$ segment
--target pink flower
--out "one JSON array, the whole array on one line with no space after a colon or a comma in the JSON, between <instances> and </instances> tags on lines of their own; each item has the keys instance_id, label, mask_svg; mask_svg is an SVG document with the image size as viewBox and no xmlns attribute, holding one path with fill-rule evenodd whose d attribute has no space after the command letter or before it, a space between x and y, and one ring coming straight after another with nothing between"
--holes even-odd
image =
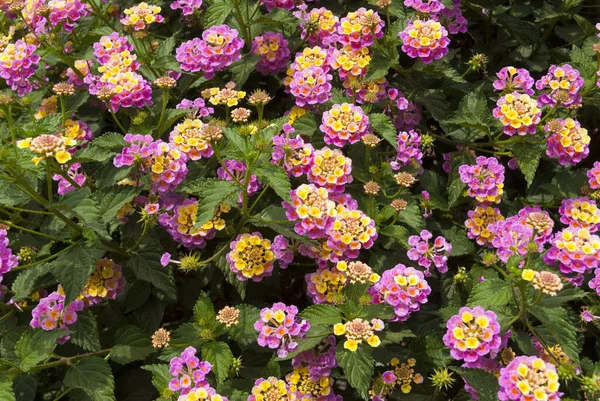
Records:
<instances>
[{"instance_id":1,"label":"pink flower","mask_svg":"<svg viewBox=\"0 0 600 401\"><path fill-rule=\"evenodd\" d=\"M274 239L271 247L273 251L281 269L285 269L293 262L294 258L294 247L291 245L289 240L282 235L277 235Z\"/></svg>"},{"instance_id":2,"label":"pink flower","mask_svg":"<svg viewBox=\"0 0 600 401\"><path fill-rule=\"evenodd\" d=\"M600 228L600 210L597 206L596 201L583 197L581 198L567 199L563 200L559 209L560 219L562 223L574 228L583 228L587 229L592 233L598 231Z\"/></svg>"},{"instance_id":3,"label":"pink flower","mask_svg":"<svg viewBox=\"0 0 600 401\"><path fill-rule=\"evenodd\" d=\"M421 13L437 13L445 9L444 4L439 0L404 0L404 5L407 7L411 7Z\"/></svg>"},{"instance_id":4,"label":"pink flower","mask_svg":"<svg viewBox=\"0 0 600 401\"><path fill-rule=\"evenodd\" d=\"M534 80L527 69L521 68L517 68L510 66L504 67L495 75L499 78L493 83L494 89L506 93L514 93L514 92L526 94L530 96L534 94L533 86L534 84Z\"/></svg>"},{"instance_id":5,"label":"pink flower","mask_svg":"<svg viewBox=\"0 0 600 401\"><path fill-rule=\"evenodd\" d=\"M591 189L600 189L600 161L595 161L592 168L587 171L588 183Z\"/></svg>"},{"instance_id":6,"label":"pink flower","mask_svg":"<svg viewBox=\"0 0 600 401\"><path fill-rule=\"evenodd\" d=\"M403 93L399 92L396 88L390 88L387 92L387 96L391 102L387 102L386 109L386 114L390 116L392 119L396 128L400 131L410 131L416 128L419 124L422 118L421 111L421 105L413 103L405 97Z\"/></svg>"},{"instance_id":7,"label":"pink flower","mask_svg":"<svg viewBox=\"0 0 600 401\"><path fill-rule=\"evenodd\" d=\"M336 203L329 198L329 194L326 188L319 188L311 184L309 185L303 184L290 192L291 200L291 205L283 201L283 205L286 209L286 215L290 221L294 221L298 220L295 225L294 230L300 235L305 235L312 239L322 238L325 237L325 230L332 224L334 216L337 214Z\"/></svg>"},{"instance_id":8,"label":"pink flower","mask_svg":"<svg viewBox=\"0 0 600 401\"><path fill-rule=\"evenodd\" d=\"M261 35L254 38L251 49L252 53L261 55L261 59L256 66L256 70L260 73L264 75L278 74L278 73L286 71L290 60L290 51L288 45L288 41L284 38L282 34L273 32L266 32Z\"/></svg>"},{"instance_id":9,"label":"pink flower","mask_svg":"<svg viewBox=\"0 0 600 401\"><path fill-rule=\"evenodd\" d=\"M559 391L559 379L554 365L535 356L520 356L515 358L504 368L500 370L498 398L502 401L529 401L534 399L538 400L559 401L562 395Z\"/></svg>"},{"instance_id":10,"label":"pink flower","mask_svg":"<svg viewBox=\"0 0 600 401\"><path fill-rule=\"evenodd\" d=\"M526 94L521 94L514 92L503 96L497 101L497 106L493 111L493 116L501 121L504 126L504 133L510 136L517 134L522 136L529 134L535 134L537 125L540 121L541 111L538 107L537 101L533 98Z\"/></svg>"},{"instance_id":11,"label":"pink flower","mask_svg":"<svg viewBox=\"0 0 600 401\"><path fill-rule=\"evenodd\" d=\"M213 219L198 227L196 225L196 219L198 211L198 200L191 198L183 201L178 205L174 207L171 214L167 212L163 213L159 216L159 224L164 227L171 236L173 240L180 243L189 249L200 248L204 248L209 240L215 237L217 229L222 229L225 227L214 224L220 217L221 208L216 214Z\"/></svg>"},{"instance_id":12,"label":"pink flower","mask_svg":"<svg viewBox=\"0 0 600 401\"><path fill-rule=\"evenodd\" d=\"M268 12L276 8L281 9L287 10L291 10L294 9L295 5L295 1L293 0L263 0L263 3L266 7Z\"/></svg>"},{"instance_id":13,"label":"pink flower","mask_svg":"<svg viewBox=\"0 0 600 401\"><path fill-rule=\"evenodd\" d=\"M29 81L29 78L35 74L40 59L40 55L34 54L37 48L34 44L29 45L24 40L17 40L14 44L10 43L0 52L0 78L4 79L7 85L21 97L33 90L38 88L38 83Z\"/></svg>"},{"instance_id":14,"label":"pink flower","mask_svg":"<svg viewBox=\"0 0 600 401\"><path fill-rule=\"evenodd\" d=\"M475 165L461 165L458 169L461 181L467 185L469 196L476 198L480 202L490 202L499 203L503 193L505 168L496 158L492 157L487 158L483 156L477 157Z\"/></svg>"},{"instance_id":15,"label":"pink flower","mask_svg":"<svg viewBox=\"0 0 600 401\"><path fill-rule=\"evenodd\" d=\"M4 228L0 228L0 283L2 282L3 276L20 263L17 256L13 254L11 248L9 248L9 240L7 236L7 232Z\"/></svg>"},{"instance_id":16,"label":"pink flower","mask_svg":"<svg viewBox=\"0 0 600 401\"><path fill-rule=\"evenodd\" d=\"M234 160L224 160L224 167L219 167L217 170L217 175L219 179L230 181L237 181L241 183L244 182L246 167L245 163L240 161ZM251 173L249 181L247 185L247 191L250 196L255 193L261 188L261 184L258 180L257 176ZM242 203L242 195L240 194L239 202Z\"/></svg>"},{"instance_id":17,"label":"pink flower","mask_svg":"<svg viewBox=\"0 0 600 401\"><path fill-rule=\"evenodd\" d=\"M450 353L453 358L457 360L463 360L468 363L474 363L482 359L483 356L490 355L493 359L501 348L500 326L495 313L491 311L486 311L481 307L477 306L473 308L464 307L460 309L458 314L451 317L446 326L447 331L443 338L444 344L451 349Z\"/></svg>"},{"instance_id":18,"label":"pink flower","mask_svg":"<svg viewBox=\"0 0 600 401\"><path fill-rule=\"evenodd\" d=\"M337 30L339 26L339 18L329 10L325 8L313 8L307 13L305 4L298 6L299 11L294 12L294 16L301 20L300 27L302 30L301 37L306 40L310 46L328 46L337 40Z\"/></svg>"},{"instance_id":19,"label":"pink flower","mask_svg":"<svg viewBox=\"0 0 600 401\"><path fill-rule=\"evenodd\" d=\"M599 267L600 253L600 237L583 228L578 229L569 227L555 234L554 240L552 246L544 256L544 262L551 266L558 261L560 269L563 274L574 274L574 277L569 278L574 285L581 285L584 273L588 273Z\"/></svg>"},{"instance_id":20,"label":"pink flower","mask_svg":"<svg viewBox=\"0 0 600 401\"><path fill-rule=\"evenodd\" d=\"M260 281L265 277L271 276L273 270L275 258L275 254L271 248L271 241L263 238L262 234L258 232L239 234L235 240L231 242L230 247L231 251L226 255L226 259L229 263L231 271L236 274L239 281L247 281L249 278L256 282Z\"/></svg>"},{"instance_id":21,"label":"pink flower","mask_svg":"<svg viewBox=\"0 0 600 401\"><path fill-rule=\"evenodd\" d=\"M421 142L421 136L416 132L412 130L407 132L403 131L397 134L397 144L398 150L395 159L390 161L390 165L393 170L398 170L407 166L412 166L419 170L421 170L423 154L420 148Z\"/></svg>"},{"instance_id":22,"label":"pink flower","mask_svg":"<svg viewBox=\"0 0 600 401\"><path fill-rule=\"evenodd\" d=\"M443 237L439 235L430 245L429 240L433 238L432 233L427 230L422 230L419 236L414 235L408 238L408 242L413 248L407 251L407 255L410 260L417 261L419 265L426 268L425 276L431 275L430 268L432 264L437 268L440 273L445 273L449 270L447 265L448 257L452 250L451 244Z\"/></svg>"},{"instance_id":23,"label":"pink flower","mask_svg":"<svg viewBox=\"0 0 600 401\"><path fill-rule=\"evenodd\" d=\"M80 187L83 186L86 181L86 177L83 173L79 172L81 165L80 163L74 163L66 169L65 174L74 182ZM57 191L58 195L64 195L76 189L76 187L71 184L71 182L61 175L56 173L53 177L53 181L58 181L58 187ZM64 170L65 166L60 167Z\"/></svg>"},{"instance_id":24,"label":"pink flower","mask_svg":"<svg viewBox=\"0 0 600 401\"><path fill-rule=\"evenodd\" d=\"M420 58L426 65L445 56L448 52L448 46L450 43L448 36L448 31L438 22L434 20L413 20L399 35L403 42L402 49L410 58Z\"/></svg>"},{"instance_id":25,"label":"pink flower","mask_svg":"<svg viewBox=\"0 0 600 401\"><path fill-rule=\"evenodd\" d=\"M413 312L417 312L422 304L426 303L428 295L431 293L431 289L424 277L423 273L411 267L407 267L402 264L398 264L393 268L382 273L381 279L370 288L369 292L373 298L373 302L377 304L382 303L386 303L394 307L395 317L391 318L390 321L406 321Z\"/></svg>"},{"instance_id":26,"label":"pink flower","mask_svg":"<svg viewBox=\"0 0 600 401\"><path fill-rule=\"evenodd\" d=\"M291 137L294 132L294 128L289 124L283 125L284 134L274 136L273 141L272 164L281 165L288 174L295 177L299 177L308 173L313 163L314 153L314 149L311 144L305 142L299 134L293 138Z\"/></svg>"},{"instance_id":27,"label":"pink flower","mask_svg":"<svg viewBox=\"0 0 600 401\"><path fill-rule=\"evenodd\" d=\"M590 137L587 130L581 127L579 122L570 118L564 119L556 119L546 124L544 128L548 134L546 154L552 158L559 159L560 165L574 165L578 163L588 156L589 150Z\"/></svg>"},{"instance_id":28,"label":"pink flower","mask_svg":"<svg viewBox=\"0 0 600 401\"><path fill-rule=\"evenodd\" d=\"M181 9L184 16L191 15L193 14L195 10L199 10L202 5L202 0L178 0L171 3L170 8L173 10Z\"/></svg>"},{"instance_id":29,"label":"pink flower","mask_svg":"<svg viewBox=\"0 0 600 401\"><path fill-rule=\"evenodd\" d=\"M354 49L360 49L364 47L368 47L373 44L375 39L383 38L385 22L380 17L378 13L372 10L368 10L362 7L354 12L348 13L346 17L341 18L339 27L338 28L339 42L345 45L349 45Z\"/></svg>"},{"instance_id":30,"label":"pink flower","mask_svg":"<svg viewBox=\"0 0 600 401\"><path fill-rule=\"evenodd\" d=\"M543 93L539 96L538 101L540 107L547 105L554 106L558 103L565 107L581 105L581 94L579 93L584 84L584 79L580 75L579 71L568 64L560 66L553 65L548 69L548 74L540 78L536 83L536 88L541 91L547 91L550 93Z\"/></svg>"},{"instance_id":31,"label":"pink flower","mask_svg":"<svg viewBox=\"0 0 600 401\"><path fill-rule=\"evenodd\" d=\"M467 33L467 28L468 22L464 16L463 17L462 11L457 5L453 8L446 8L442 9L439 13L432 15L432 18L437 21L444 25L450 34Z\"/></svg>"},{"instance_id":32,"label":"pink flower","mask_svg":"<svg viewBox=\"0 0 600 401\"><path fill-rule=\"evenodd\" d=\"M51 11L48 18L52 26L56 26L62 23L66 32L71 32L76 25L76 21L87 16L92 12L92 8L87 4L83 3L79 0L49 0L48 5Z\"/></svg>"},{"instance_id":33,"label":"pink flower","mask_svg":"<svg viewBox=\"0 0 600 401\"><path fill-rule=\"evenodd\" d=\"M314 162L307 175L308 181L316 186L326 188L331 193L344 193L345 185L353 182L352 169L352 160L344 156L341 150L337 149L332 150L326 147L314 152Z\"/></svg>"},{"instance_id":34,"label":"pink flower","mask_svg":"<svg viewBox=\"0 0 600 401\"><path fill-rule=\"evenodd\" d=\"M205 101L200 97L193 100L183 99L178 105L177 103L176 109L187 109L194 110L190 118L202 117L206 117L214 113L214 108L210 107L206 107Z\"/></svg>"},{"instance_id":35,"label":"pink flower","mask_svg":"<svg viewBox=\"0 0 600 401\"><path fill-rule=\"evenodd\" d=\"M77 312L83 311L84 303L80 300L76 300L65 306L65 296L60 292L55 291L40 300L38 304L32 311L32 319L29 325L33 328L41 328L45 331L60 330L68 331L67 326L76 322L77 318ZM68 334L58 339L58 344L64 344L71 338Z\"/></svg>"},{"instance_id":36,"label":"pink flower","mask_svg":"<svg viewBox=\"0 0 600 401\"><path fill-rule=\"evenodd\" d=\"M298 309L296 306L287 306L280 302L273 304L272 308L263 308L260 313L260 319L254 323L254 328L259 332L258 339L258 345L262 347L267 347L273 349L278 349L277 355L282 358L286 356L289 352L293 352L298 346L297 340L305 337L306 333L310 329L310 324L306 321L297 317Z\"/></svg>"},{"instance_id":37,"label":"pink flower","mask_svg":"<svg viewBox=\"0 0 600 401\"><path fill-rule=\"evenodd\" d=\"M168 265L171 261L171 254L167 252L166 252L161 256L160 261L161 265L164 267L168 266Z\"/></svg>"},{"instance_id":38,"label":"pink flower","mask_svg":"<svg viewBox=\"0 0 600 401\"><path fill-rule=\"evenodd\" d=\"M331 225L326 228L327 240L327 246L331 249L336 250L338 254L343 254L348 259L353 259L357 258L361 249L370 249L378 236L375 226L375 221L359 210L350 210L338 204L337 212ZM338 262L338 257L332 258L330 254L330 260L334 262Z\"/></svg>"},{"instance_id":39,"label":"pink flower","mask_svg":"<svg viewBox=\"0 0 600 401\"><path fill-rule=\"evenodd\" d=\"M369 119L360 106L356 106L346 103L341 104L334 104L330 110L324 112L322 118L322 123L319 128L325 135L324 139L326 144L342 147L347 144L352 144L358 142L360 138L370 132Z\"/></svg>"},{"instance_id":40,"label":"pink flower","mask_svg":"<svg viewBox=\"0 0 600 401\"><path fill-rule=\"evenodd\" d=\"M238 31L225 25L219 25L210 27L202 33L202 39L197 38L184 42L181 46L176 49L176 58L179 62L182 70L190 72L196 72L203 71L205 79L209 80L213 78L216 72L223 70L237 60L241 59L241 50L244 45L244 41L238 37Z\"/></svg>"},{"instance_id":41,"label":"pink flower","mask_svg":"<svg viewBox=\"0 0 600 401\"><path fill-rule=\"evenodd\" d=\"M332 87L330 82L332 79L332 75L326 72L323 68L312 66L303 70L294 72L291 80L289 84L290 91L295 98L297 106L302 107L307 104L310 105L324 103L332 97L331 91Z\"/></svg>"},{"instance_id":42,"label":"pink flower","mask_svg":"<svg viewBox=\"0 0 600 401\"><path fill-rule=\"evenodd\" d=\"M207 375L212 371L212 365L207 362L199 360L195 355L197 350L190 346L185 349L179 357L173 357L170 361L169 371L173 377L169 383L169 389L181 395L187 394L197 388L208 386Z\"/></svg>"}]
</instances>

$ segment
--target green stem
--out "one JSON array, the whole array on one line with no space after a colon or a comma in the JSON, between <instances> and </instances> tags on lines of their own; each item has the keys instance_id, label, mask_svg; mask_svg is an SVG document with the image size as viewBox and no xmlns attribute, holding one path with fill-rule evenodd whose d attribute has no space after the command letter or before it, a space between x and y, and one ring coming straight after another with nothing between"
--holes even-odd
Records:
<instances>
[{"instance_id":1,"label":"green stem","mask_svg":"<svg viewBox=\"0 0 600 401\"><path fill-rule=\"evenodd\" d=\"M98 356L103 355L107 353L110 353L111 349L105 349L99 351L86 353L84 354L78 355L71 357L64 357L59 359L59 360L39 365L36 366L30 369L30 371L38 371L59 366L66 364L70 364L79 360L92 356Z\"/></svg>"},{"instance_id":2,"label":"green stem","mask_svg":"<svg viewBox=\"0 0 600 401\"><path fill-rule=\"evenodd\" d=\"M44 263L56 258L63 253L64 253L70 249L80 244L80 242L74 242L74 243L56 253L49 256L41 260L24 265L20 265L10 270L13 271L18 271Z\"/></svg>"},{"instance_id":3,"label":"green stem","mask_svg":"<svg viewBox=\"0 0 600 401\"><path fill-rule=\"evenodd\" d=\"M52 213L44 211L34 210L20 208L12 206L4 205L1 207L6 208L16 211L26 213L38 214L47 215L53 215Z\"/></svg>"},{"instance_id":4,"label":"green stem","mask_svg":"<svg viewBox=\"0 0 600 401\"><path fill-rule=\"evenodd\" d=\"M0 317L0 323L1 323L8 319L17 312L14 309L12 310Z\"/></svg>"},{"instance_id":5,"label":"green stem","mask_svg":"<svg viewBox=\"0 0 600 401\"><path fill-rule=\"evenodd\" d=\"M66 116L66 104L65 97L63 96L59 96L60 103L61 107L61 119L62 125L61 127L64 133L65 128Z\"/></svg>"},{"instance_id":6,"label":"green stem","mask_svg":"<svg viewBox=\"0 0 600 401\"><path fill-rule=\"evenodd\" d=\"M48 204L52 205L53 203L53 195L54 197L52 181L53 183L52 176L51 167L49 162L47 158L46 161L45 165L46 169L46 175L47 187L48 195L47 193L48 200Z\"/></svg>"},{"instance_id":7,"label":"green stem","mask_svg":"<svg viewBox=\"0 0 600 401\"><path fill-rule=\"evenodd\" d=\"M58 395L53 401L58 401L68 394L74 389L72 388L67 388L67 389Z\"/></svg>"},{"instance_id":8,"label":"green stem","mask_svg":"<svg viewBox=\"0 0 600 401\"><path fill-rule=\"evenodd\" d=\"M264 186L262 190L253 203L250 207L248 211L249 214L252 213L252 212L256 206L257 206L258 202L266 192L269 187L268 183L267 185Z\"/></svg>"},{"instance_id":9,"label":"green stem","mask_svg":"<svg viewBox=\"0 0 600 401\"><path fill-rule=\"evenodd\" d=\"M163 131L161 128L162 126L168 102L169 94L169 89L165 88L163 91L162 102L161 111L158 124L157 127L157 133L154 137L154 139L158 139L159 138Z\"/></svg>"},{"instance_id":10,"label":"green stem","mask_svg":"<svg viewBox=\"0 0 600 401\"><path fill-rule=\"evenodd\" d=\"M111 103L110 99L105 102L107 105L112 116L116 123L123 133L127 133L114 111Z\"/></svg>"},{"instance_id":11,"label":"green stem","mask_svg":"<svg viewBox=\"0 0 600 401\"><path fill-rule=\"evenodd\" d=\"M14 129L12 115L11 116L12 108L10 104L9 105L5 113L9 130L9 131L11 135L12 143L15 156L16 159L18 159L18 151L17 142Z\"/></svg>"},{"instance_id":12,"label":"green stem","mask_svg":"<svg viewBox=\"0 0 600 401\"><path fill-rule=\"evenodd\" d=\"M43 233L23 227L4 220L0 220L0 224L8 226L15 229L35 235L43 237L54 240L56 239L56 237L48 234Z\"/></svg>"}]
</instances>

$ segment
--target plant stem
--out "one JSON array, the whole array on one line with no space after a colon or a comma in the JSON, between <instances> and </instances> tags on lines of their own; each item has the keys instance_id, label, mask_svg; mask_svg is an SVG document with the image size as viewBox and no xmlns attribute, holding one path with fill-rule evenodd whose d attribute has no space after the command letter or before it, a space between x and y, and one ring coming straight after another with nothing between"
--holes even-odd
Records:
<instances>
[{"instance_id":1,"label":"plant stem","mask_svg":"<svg viewBox=\"0 0 600 401\"><path fill-rule=\"evenodd\" d=\"M43 233L23 227L10 222L4 220L0 220L0 224L8 226L15 229L35 235L47 238L54 240L56 239L56 237L48 234Z\"/></svg>"},{"instance_id":2,"label":"plant stem","mask_svg":"<svg viewBox=\"0 0 600 401\"><path fill-rule=\"evenodd\" d=\"M161 111L158 124L157 127L157 133L154 137L154 139L158 139L162 133L163 132L161 128L162 126L166 110L167 105L168 103L169 91L166 87L163 91L162 102Z\"/></svg>"},{"instance_id":3,"label":"plant stem","mask_svg":"<svg viewBox=\"0 0 600 401\"><path fill-rule=\"evenodd\" d=\"M4 205L2 205L3 208L7 208L16 211L26 213L38 214L47 215L53 215L52 213L44 211L34 210L20 208L12 206Z\"/></svg>"},{"instance_id":4,"label":"plant stem","mask_svg":"<svg viewBox=\"0 0 600 401\"><path fill-rule=\"evenodd\" d=\"M24 265L20 265L10 270L13 271L17 271L21 270L41 264L56 258L63 253L72 248L80 244L80 242L74 242L67 247L54 254L51 255L39 261L33 262L29 264Z\"/></svg>"},{"instance_id":5,"label":"plant stem","mask_svg":"<svg viewBox=\"0 0 600 401\"><path fill-rule=\"evenodd\" d=\"M81 359L92 356L96 356L103 355L110 352L112 349L106 349L98 351L91 352L70 357L63 357L56 361L51 362L35 366L29 370L32 371L37 371L46 369L51 368L65 364L70 364Z\"/></svg>"}]
</instances>

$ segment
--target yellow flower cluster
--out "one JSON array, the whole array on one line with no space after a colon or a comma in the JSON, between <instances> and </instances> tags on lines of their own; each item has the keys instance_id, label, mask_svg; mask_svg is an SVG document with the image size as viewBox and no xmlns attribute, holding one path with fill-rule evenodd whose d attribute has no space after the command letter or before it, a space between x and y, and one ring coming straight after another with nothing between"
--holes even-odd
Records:
<instances>
[{"instance_id":1,"label":"yellow flower cluster","mask_svg":"<svg viewBox=\"0 0 600 401\"><path fill-rule=\"evenodd\" d=\"M240 100L246 96L246 92L242 91L235 91L235 84L229 82L224 89L222 89L215 87L207 89L202 92L202 97L208 100L211 104L216 105L224 105L230 107L237 106Z\"/></svg>"},{"instance_id":2,"label":"yellow flower cluster","mask_svg":"<svg viewBox=\"0 0 600 401\"><path fill-rule=\"evenodd\" d=\"M342 69L344 77L348 72L354 76L361 76L366 73L371 59L368 48L364 47L360 49L355 50L349 44L340 49L336 54L332 61L332 67L336 69Z\"/></svg>"},{"instance_id":3,"label":"yellow flower cluster","mask_svg":"<svg viewBox=\"0 0 600 401\"><path fill-rule=\"evenodd\" d=\"M408 33L409 36L414 39L418 39L420 46L427 47L441 39L443 35L442 29L442 25L436 21L432 22L419 20L415 20L413 23L413 29L410 29Z\"/></svg>"},{"instance_id":4,"label":"yellow flower cluster","mask_svg":"<svg viewBox=\"0 0 600 401\"><path fill-rule=\"evenodd\" d=\"M340 304L344 302L344 296L342 292L346 285L347 281L347 276L336 269L323 269L307 276L308 291L315 301L319 303Z\"/></svg>"},{"instance_id":5,"label":"yellow flower cluster","mask_svg":"<svg viewBox=\"0 0 600 401\"><path fill-rule=\"evenodd\" d=\"M202 157L210 157L212 154L212 149L203 134L202 129L204 124L198 119L186 119L184 122L177 125L171 135L170 139L181 151L185 153L193 160L198 160Z\"/></svg>"},{"instance_id":6,"label":"yellow flower cluster","mask_svg":"<svg viewBox=\"0 0 600 401\"><path fill-rule=\"evenodd\" d=\"M371 267L364 263L355 261L351 262L341 261L336 264L337 271L338 270L345 273L348 277L351 283L359 282L364 284L368 282L371 284L377 283L380 279L380 276L372 271Z\"/></svg>"},{"instance_id":7,"label":"yellow flower cluster","mask_svg":"<svg viewBox=\"0 0 600 401\"><path fill-rule=\"evenodd\" d=\"M33 116L38 120L48 115L57 113L57 106L58 96L50 96L50 97L43 99L39 107L38 112Z\"/></svg>"},{"instance_id":8,"label":"yellow flower cluster","mask_svg":"<svg viewBox=\"0 0 600 401\"><path fill-rule=\"evenodd\" d=\"M371 322L360 318L355 319L344 324L338 322L334 327L334 334L338 336L345 335L346 339L344 343L344 348L354 352L363 341L367 342L372 347L380 346L381 340L374 332L383 330L384 326L383 322L379 319L372 319Z\"/></svg>"},{"instance_id":9,"label":"yellow flower cluster","mask_svg":"<svg viewBox=\"0 0 600 401\"><path fill-rule=\"evenodd\" d=\"M67 137L55 135L44 134L34 138L27 138L16 143L19 148L26 148L38 155L32 159L33 162L36 166L42 160L51 157L55 158L58 163L63 164L71 160L71 154L67 151L67 147L76 146L76 141Z\"/></svg>"},{"instance_id":10,"label":"yellow flower cluster","mask_svg":"<svg viewBox=\"0 0 600 401\"><path fill-rule=\"evenodd\" d=\"M331 394L333 378L326 376L322 376L319 381L315 381L311 380L308 367L304 366L293 368L293 371L286 377L291 393L297 393L295 398L290 397L290 399L299 399L303 400L316 399L320 399L321 396L325 397Z\"/></svg>"},{"instance_id":11,"label":"yellow flower cluster","mask_svg":"<svg viewBox=\"0 0 600 401\"><path fill-rule=\"evenodd\" d=\"M304 115L307 114L307 110L303 108L293 105L288 115L289 120L288 121L289 124L293 125L295 121Z\"/></svg>"},{"instance_id":12,"label":"yellow flower cluster","mask_svg":"<svg viewBox=\"0 0 600 401\"><path fill-rule=\"evenodd\" d=\"M135 6L124 10L125 17L120 22L128 28L133 28L136 30L141 30L147 28L147 26L155 22L162 22L163 19L161 15L160 17L161 7L156 6L152 6L144 2L143 2Z\"/></svg>"},{"instance_id":13,"label":"yellow flower cluster","mask_svg":"<svg viewBox=\"0 0 600 401\"><path fill-rule=\"evenodd\" d=\"M275 258L274 252L271 249L271 241L254 234L245 233L240 235L234 243L232 250L227 256L228 259L236 273L247 279L252 278L256 279L262 277L265 273L269 273L272 271Z\"/></svg>"},{"instance_id":14,"label":"yellow flower cluster","mask_svg":"<svg viewBox=\"0 0 600 401\"><path fill-rule=\"evenodd\" d=\"M287 401L291 399L288 388L285 381L277 379L276 377L270 377L265 379L256 385L252 389L253 401Z\"/></svg>"}]
</instances>

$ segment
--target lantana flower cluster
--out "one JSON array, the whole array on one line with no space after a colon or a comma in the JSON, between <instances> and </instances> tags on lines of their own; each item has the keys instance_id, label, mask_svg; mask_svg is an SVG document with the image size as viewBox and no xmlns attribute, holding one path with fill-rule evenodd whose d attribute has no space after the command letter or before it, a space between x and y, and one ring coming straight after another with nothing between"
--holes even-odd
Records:
<instances>
[{"instance_id":1,"label":"lantana flower cluster","mask_svg":"<svg viewBox=\"0 0 600 401\"><path fill-rule=\"evenodd\" d=\"M337 323L334 327L334 334L337 336L345 335L344 348L354 352L358 349L358 346L364 342L373 347L378 347L381 342L380 337L374 333L384 330L384 323L379 319L375 318L369 321L359 318L355 319L344 323Z\"/></svg>"},{"instance_id":2,"label":"lantana flower cluster","mask_svg":"<svg viewBox=\"0 0 600 401\"><path fill-rule=\"evenodd\" d=\"M261 310L259 320L255 322L254 327L259 333L258 338L258 344L263 347L267 347L273 349L277 349L277 356L284 358L289 352L293 352L298 346L298 340L305 337L306 333L310 328L310 324L305 320L298 317L298 308L292 305L288 306L279 302L274 304L271 308L265 308Z\"/></svg>"},{"instance_id":3,"label":"lantana flower cluster","mask_svg":"<svg viewBox=\"0 0 600 401\"><path fill-rule=\"evenodd\" d=\"M464 307L460 309L458 314L450 318L447 323L447 332L443 338L444 343L450 348L451 355L455 359L473 363L488 355L494 357L499 350L501 345L500 328L495 312L487 311L478 306L473 308Z\"/></svg>"},{"instance_id":4,"label":"lantana flower cluster","mask_svg":"<svg viewBox=\"0 0 600 401\"><path fill-rule=\"evenodd\" d=\"M425 275L429 276L431 273L431 265L434 265L440 273L446 273L448 269L447 263L449 254L452 252L452 246L444 237L440 236L436 237L432 244L429 240L433 239L433 234L427 230L422 230L420 234L409 237L408 244L413 247L407 251L407 255L410 260L418 261L419 266L426 268Z\"/></svg>"}]
</instances>

